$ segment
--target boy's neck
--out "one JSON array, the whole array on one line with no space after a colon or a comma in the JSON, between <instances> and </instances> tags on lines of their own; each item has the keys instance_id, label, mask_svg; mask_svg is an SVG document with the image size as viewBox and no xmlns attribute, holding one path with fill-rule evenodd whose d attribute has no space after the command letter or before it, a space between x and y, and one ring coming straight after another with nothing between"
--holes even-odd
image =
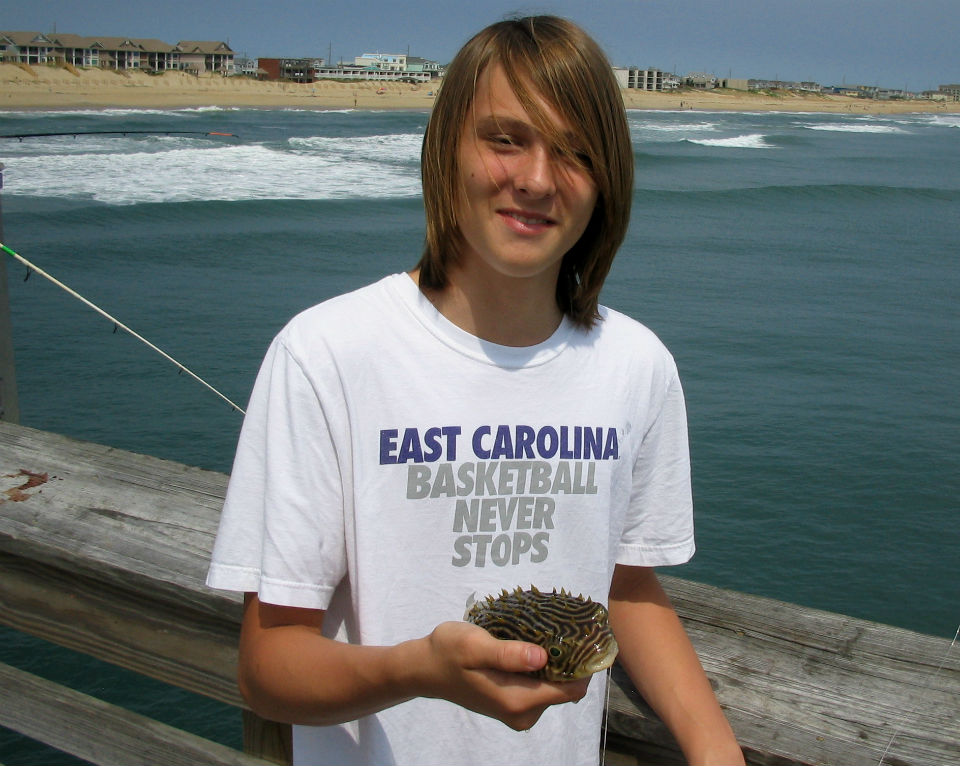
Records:
<instances>
[{"instance_id":1,"label":"boy's neck","mask_svg":"<svg viewBox=\"0 0 960 766\"><path fill-rule=\"evenodd\" d=\"M492 279L468 279L458 270L453 270L444 289L423 291L440 313L458 327L483 340L505 346L524 347L539 344L550 338L560 325L563 315L556 302L555 282L538 278L522 279L496 276ZM409 275L418 283L419 271L412 271Z\"/></svg>"}]
</instances>

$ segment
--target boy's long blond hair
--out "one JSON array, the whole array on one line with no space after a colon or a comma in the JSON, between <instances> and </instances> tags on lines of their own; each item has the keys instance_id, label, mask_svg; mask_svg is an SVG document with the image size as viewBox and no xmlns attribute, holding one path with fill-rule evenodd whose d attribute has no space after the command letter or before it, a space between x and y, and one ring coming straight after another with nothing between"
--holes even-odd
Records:
<instances>
[{"instance_id":1,"label":"boy's long blond hair","mask_svg":"<svg viewBox=\"0 0 960 766\"><path fill-rule=\"evenodd\" d=\"M516 96L536 126L557 149L584 165L597 185L598 197L594 212L580 240L564 255L557 287L557 302L561 310L580 326L589 327L598 319L598 297L615 255L627 231L632 198L633 154L621 93L608 60L597 44L577 24L552 16L535 16L497 22L478 33L463 47L448 67L428 124L423 143L421 168L426 217L426 247L418 265L421 287L438 290L446 286L448 267L457 260L464 244L456 214L464 192L458 160L462 130L469 116L479 77L490 64L500 64ZM577 134L572 140L556 127L538 105L539 98L561 115Z\"/></svg>"}]
</instances>

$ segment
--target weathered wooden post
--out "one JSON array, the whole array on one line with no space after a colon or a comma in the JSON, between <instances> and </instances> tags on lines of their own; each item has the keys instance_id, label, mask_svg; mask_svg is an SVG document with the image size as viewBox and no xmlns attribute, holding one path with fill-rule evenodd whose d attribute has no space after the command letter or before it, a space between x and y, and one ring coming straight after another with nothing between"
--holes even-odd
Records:
<instances>
[{"instance_id":1,"label":"weathered wooden post","mask_svg":"<svg viewBox=\"0 0 960 766\"><path fill-rule=\"evenodd\" d=\"M6 273L6 259L0 252L0 421L19 423L19 409L15 373L13 338ZM3 242L2 207L2 194L0 194L0 242ZM0 191L2 191L4 165L0 162Z\"/></svg>"}]
</instances>

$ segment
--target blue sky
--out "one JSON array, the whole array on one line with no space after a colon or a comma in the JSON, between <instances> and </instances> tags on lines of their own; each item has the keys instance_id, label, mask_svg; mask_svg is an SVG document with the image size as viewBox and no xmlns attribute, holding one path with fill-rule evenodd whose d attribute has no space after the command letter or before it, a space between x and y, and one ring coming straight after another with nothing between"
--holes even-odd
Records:
<instances>
[{"instance_id":1,"label":"blue sky","mask_svg":"<svg viewBox=\"0 0 960 766\"><path fill-rule=\"evenodd\" d=\"M615 65L656 67L679 73L703 71L722 76L818 81L822 84L862 84L913 90L935 89L939 84L960 82L960 55L956 54L960 30L960 4L955 0L718 0L557 0L526 5L511 1L459 2L432 0L271 0L130 0L86 3L75 0L8 0L0 14L0 29L48 31L158 38L170 42L193 39L227 40L235 51L252 56L316 56L347 60L366 52L406 52L445 63L474 31L510 13L553 13L574 19L595 36Z\"/></svg>"}]
</instances>

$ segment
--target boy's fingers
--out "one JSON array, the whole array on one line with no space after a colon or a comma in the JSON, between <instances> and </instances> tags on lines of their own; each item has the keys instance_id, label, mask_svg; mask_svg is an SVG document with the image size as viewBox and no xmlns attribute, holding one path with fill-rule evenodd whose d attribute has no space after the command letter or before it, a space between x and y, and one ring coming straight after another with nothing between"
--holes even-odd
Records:
<instances>
[{"instance_id":1,"label":"boy's fingers","mask_svg":"<svg viewBox=\"0 0 960 766\"><path fill-rule=\"evenodd\" d=\"M545 650L536 645L517 641L497 641L495 668L508 672L529 672L539 670L546 664L547 658Z\"/></svg>"}]
</instances>

